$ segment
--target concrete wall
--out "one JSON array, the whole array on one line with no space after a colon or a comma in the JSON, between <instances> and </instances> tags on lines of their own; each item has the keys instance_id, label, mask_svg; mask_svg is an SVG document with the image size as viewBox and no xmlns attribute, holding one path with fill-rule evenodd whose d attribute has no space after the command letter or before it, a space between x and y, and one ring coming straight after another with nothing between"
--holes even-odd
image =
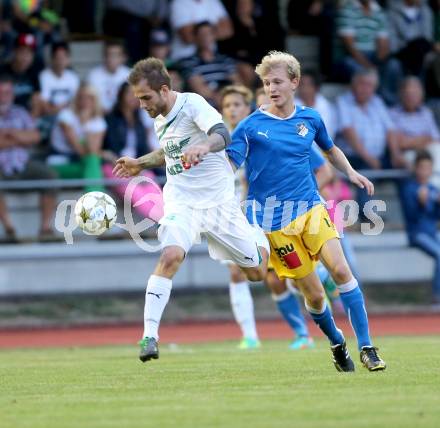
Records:
<instances>
[{"instance_id":1,"label":"concrete wall","mask_svg":"<svg viewBox=\"0 0 440 428\"><path fill-rule=\"evenodd\" d=\"M63 243L17 245L13 246L0 245L0 295L30 295L35 294L101 292L111 291L116 292L145 289L147 279L153 270L158 258L158 253L147 253L142 250L132 241L99 241L91 237L70 245ZM407 247L406 238L403 232L386 232L378 236L350 235L356 251L361 279L364 283L371 284L389 282L400 282L427 281L432 278L433 264L431 259L415 249ZM227 267L209 258L206 243L202 243L191 250L173 282L174 288L192 287L197 288L226 287L229 281Z\"/></svg>"}]
</instances>

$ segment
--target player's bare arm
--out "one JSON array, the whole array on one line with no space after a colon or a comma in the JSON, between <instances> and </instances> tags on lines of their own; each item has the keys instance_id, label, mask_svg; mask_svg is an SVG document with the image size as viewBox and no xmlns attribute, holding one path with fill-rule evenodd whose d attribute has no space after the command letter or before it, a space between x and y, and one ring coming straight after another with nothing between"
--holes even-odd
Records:
<instances>
[{"instance_id":1,"label":"player's bare arm","mask_svg":"<svg viewBox=\"0 0 440 428\"><path fill-rule=\"evenodd\" d=\"M326 151L326 154L329 161L334 167L346 175L351 182L362 189L366 189L368 195L374 195L374 187L373 183L364 176L355 171L350 164L343 152L337 147L333 146L330 150Z\"/></svg>"},{"instance_id":2,"label":"player's bare arm","mask_svg":"<svg viewBox=\"0 0 440 428\"><path fill-rule=\"evenodd\" d=\"M136 159L128 157L123 157L117 160L115 166L113 170L113 174L117 177L121 178L125 178L138 175L143 169L150 169L162 166L165 164L165 155L163 149L158 149L148 154L143 156Z\"/></svg>"},{"instance_id":3,"label":"player's bare arm","mask_svg":"<svg viewBox=\"0 0 440 428\"><path fill-rule=\"evenodd\" d=\"M206 154L211 153L218 152L225 149L230 142L230 137L229 133L227 129L223 123L218 124L213 126L208 132L208 138L202 143L193 145L186 150L184 155L185 161L191 164L196 164L200 162Z\"/></svg>"}]
</instances>

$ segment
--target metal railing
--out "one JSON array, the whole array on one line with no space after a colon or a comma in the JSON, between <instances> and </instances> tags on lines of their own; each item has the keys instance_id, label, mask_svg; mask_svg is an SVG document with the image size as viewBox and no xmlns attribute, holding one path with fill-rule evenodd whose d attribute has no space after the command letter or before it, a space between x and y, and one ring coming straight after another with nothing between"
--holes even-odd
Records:
<instances>
[{"instance_id":1,"label":"metal railing","mask_svg":"<svg viewBox=\"0 0 440 428\"><path fill-rule=\"evenodd\" d=\"M35 191L45 189L72 189L81 188L87 186L97 186L102 185L110 187L126 183L127 179L111 178L104 178L100 179L52 179L30 180L6 180L0 181L0 190L13 191L21 190L22 191ZM154 181L158 184L164 184L167 178L159 176L154 178Z\"/></svg>"},{"instance_id":2,"label":"metal railing","mask_svg":"<svg viewBox=\"0 0 440 428\"><path fill-rule=\"evenodd\" d=\"M70 189L81 188L87 186L97 186L102 185L111 187L120 184L126 183L127 179L109 178L103 178L101 179L53 179L31 180L6 180L0 181L0 190L11 191L35 191L45 189ZM408 177L410 173L406 170L402 169L393 169L389 170L359 170L359 172L368 178L374 180L378 179L385 180L403 179ZM153 180L158 184L163 185L166 181L165 176L158 176Z\"/></svg>"}]
</instances>

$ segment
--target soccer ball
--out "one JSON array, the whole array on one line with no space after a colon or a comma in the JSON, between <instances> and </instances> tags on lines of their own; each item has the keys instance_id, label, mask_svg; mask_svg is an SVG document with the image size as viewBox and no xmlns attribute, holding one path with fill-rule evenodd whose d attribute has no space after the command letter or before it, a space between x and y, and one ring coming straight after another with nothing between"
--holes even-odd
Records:
<instances>
[{"instance_id":1,"label":"soccer ball","mask_svg":"<svg viewBox=\"0 0 440 428\"><path fill-rule=\"evenodd\" d=\"M89 192L80 197L75 206L74 212L76 222L86 235L100 235L113 226L116 221L117 215L117 210L115 201L108 195L102 192L95 191L93 192Z\"/></svg>"}]
</instances>

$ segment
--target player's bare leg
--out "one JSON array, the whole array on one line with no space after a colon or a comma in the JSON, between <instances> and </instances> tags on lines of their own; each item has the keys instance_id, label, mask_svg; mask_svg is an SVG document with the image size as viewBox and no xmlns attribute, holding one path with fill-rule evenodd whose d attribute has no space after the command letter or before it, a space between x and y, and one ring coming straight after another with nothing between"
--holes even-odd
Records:
<instances>
[{"instance_id":1,"label":"player's bare leg","mask_svg":"<svg viewBox=\"0 0 440 428\"><path fill-rule=\"evenodd\" d=\"M310 337L306 321L302 312L300 304L297 298L287 285L287 280L281 280L273 270L269 270L265 279L265 283L271 292L272 297L284 319L289 325L293 331L296 337L294 341L288 347L293 350L305 349L314 347L313 339Z\"/></svg>"},{"instance_id":2,"label":"player's bare leg","mask_svg":"<svg viewBox=\"0 0 440 428\"><path fill-rule=\"evenodd\" d=\"M169 246L164 248L160 256L159 261L155 269L153 274L170 279L172 279L175 274L178 270L185 257L185 252L181 247L177 246Z\"/></svg>"},{"instance_id":3,"label":"player's bare leg","mask_svg":"<svg viewBox=\"0 0 440 428\"><path fill-rule=\"evenodd\" d=\"M242 339L239 346L240 349L254 349L260 347L256 326L253 301L248 280L243 271L236 264L229 264L228 266L230 273L230 280L229 289L231 306L234 317L242 332Z\"/></svg>"},{"instance_id":4,"label":"player's bare leg","mask_svg":"<svg viewBox=\"0 0 440 428\"><path fill-rule=\"evenodd\" d=\"M329 271L337 285L344 308L349 317L358 342L358 346L360 353L360 358L363 365L370 371L384 370L386 366L385 362L377 355L377 349L372 344L369 332L368 317L365 306L363 295L356 279L353 275L349 267L338 239L334 238L324 243L320 252L320 258Z\"/></svg>"},{"instance_id":5,"label":"player's bare leg","mask_svg":"<svg viewBox=\"0 0 440 428\"><path fill-rule=\"evenodd\" d=\"M162 314L169 299L172 286L172 278L178 270L185 257L185 252L180 246L169 246L164 248L160 256L159 261L152 275L150 276L146 290L144 313L144 331L143 338L140 343L141 347L141 351L139 357L142 362L152 359L157 359L159 356L158 343L158 330Z\"/></svg>"}]
</instances>

